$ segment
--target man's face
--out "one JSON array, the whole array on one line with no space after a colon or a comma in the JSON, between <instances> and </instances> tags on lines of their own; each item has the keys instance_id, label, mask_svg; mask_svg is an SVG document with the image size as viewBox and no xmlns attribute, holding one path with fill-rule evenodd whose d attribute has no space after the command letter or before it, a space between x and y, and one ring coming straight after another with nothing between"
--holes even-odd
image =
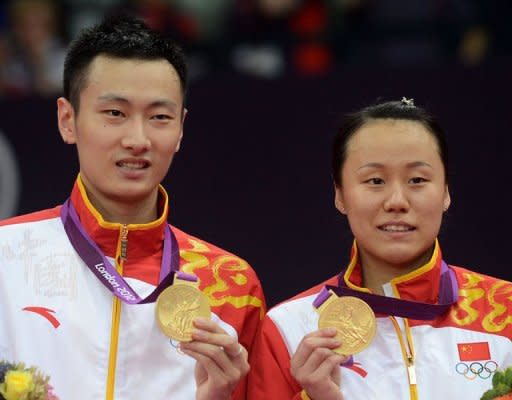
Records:
<instances>
[{"instance_id":1,"label":"man's face","mask_svg":"<svg viewBox=\"0 0 512 400\"><path fill-rule=\"evenodd\" d=\"M85 86L80 95L80 108L78 114L66 99L58 99L60 132L65 142L76 144L80 163L80 173L93 204L101 208L113 203L135 204L155 201L158 185L166 175L182 137L184 116L182 91L179 76L173 67L165 60L131 60L98 56L90 65Z\"/></svg>"}]
</instances>

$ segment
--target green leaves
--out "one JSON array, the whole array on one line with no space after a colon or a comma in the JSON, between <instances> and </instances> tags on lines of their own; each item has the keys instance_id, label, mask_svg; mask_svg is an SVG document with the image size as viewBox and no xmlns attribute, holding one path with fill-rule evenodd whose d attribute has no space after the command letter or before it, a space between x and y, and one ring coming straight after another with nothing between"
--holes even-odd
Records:
<instances>
[{"instance_id":1,"label":"green leaves","mask_svg":"<svg viewBox=\"0 0 512 400\"><path fill-rule=\"evenodd\" d=\"M493 388L496 388L500 383L504 383L505 381L505 373L501 371L497 370L494 374L492 378L492 382Z\"/></svg>"},{"instance_id":2,"label":"green leaves","mask_svg":"<svg viewBox=\"0 0 512 400\"><path fill-rule=\"evenodd\" d=\"M510 387L512 387L512 367L509 367L505 372L505 374L504 383Z\"/></svg>"},{"instance_id":3,"label":"green leaves","mask_svg":"<svg viewBox=\"0 0 512 400\"><path fill-rule=\"evenodd\" d=\"M492 384L493 388L489 390L484 393L480 400L492 400L500 396L507 394L512 393L512 367L508 367L505 371L501 371L497 370L494 374L492 378Z\"/></svg>"},{"instance_id":4,"label":"green leaves","mask_svg":"<svg viewBox=\"0 0 512 400\"><path fill-rule=\"evenodd\" d=\"M498 396L498 395L495 389L491 389L487 391L486 391L483 395L480 400L491 400Z\"/></svg>"}]
</instances>

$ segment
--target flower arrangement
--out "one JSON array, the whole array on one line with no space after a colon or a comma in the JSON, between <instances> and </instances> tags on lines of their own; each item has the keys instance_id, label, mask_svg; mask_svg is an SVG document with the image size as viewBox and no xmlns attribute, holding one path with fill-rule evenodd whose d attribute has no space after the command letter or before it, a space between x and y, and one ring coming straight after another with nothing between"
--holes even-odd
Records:
<instances>
[{"instance_id":1,"label":"flower arrangement","mask_svg":"<svg viewBox=\"0 0 512 400\"><path fill-rule=\"evenodd\" d=\"M493 376L492 381L492 388L484 393L480 400L495 400L502 399L500 400L512 399L512 367L508 367L505 371L496 371Z\"/></svg>"},{"instance_id":2,"label":"flower arrangement","mask_svg":"<svg viewBox=\"0 0 512 400\"><path fill-rule=\"evenodd\" d=\"M59 400L57 396L53 393L53 389L49 382L49 377L42 374L39 370L34 367L27 367L22 363L11 363L0 360L0 400Z\"/></svg>"}]
</instances>

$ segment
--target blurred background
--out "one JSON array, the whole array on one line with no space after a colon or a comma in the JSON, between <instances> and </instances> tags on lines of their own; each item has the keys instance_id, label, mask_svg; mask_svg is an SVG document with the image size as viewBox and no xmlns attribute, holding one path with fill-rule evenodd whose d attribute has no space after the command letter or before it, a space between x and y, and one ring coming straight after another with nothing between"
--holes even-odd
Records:
<instances>
[{"instance_id":1,"label":"blurred background","mask_svg":"<svg viewBox=\"0 0 512 400\"><path fill-rule=\"evenodd\" d=\"M270 306L335 274L346 265L352 239L345 220L335 211L330 173L330 142L340 116L377 100L395 100L406 96L438 116L446 132L451 151L450 179L452 202L440 238L446 261L492 275L512 280L509 257L512 197L508 184L511 180L510 163L511 136L512 2L508 0L133 0L6 0L0 3L0 218L54 206L66 200L78 170L75 149L60 142L57 128L55 98L61 94L61 78L66 47L81 29L100 21L105 15L127 10L145 19L150 25L172 37L185 48L191 75L184 143L164 183L172 200L171 224L229 250L248 260L259 274Z\"/></svg>"}]
</instances>

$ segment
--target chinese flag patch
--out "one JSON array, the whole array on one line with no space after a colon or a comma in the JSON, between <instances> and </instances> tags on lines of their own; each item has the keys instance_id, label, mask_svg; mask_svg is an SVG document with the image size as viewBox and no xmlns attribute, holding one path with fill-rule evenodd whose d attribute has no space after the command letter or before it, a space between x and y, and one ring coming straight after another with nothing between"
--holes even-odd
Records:
<instances>
[{"instance_id":1,"label":"chinese flag patch","mask_svg":"<svg viewBox=\"0 0 512 400\"><path fill-rule=\"evenodd\" d=\"M457 344L460 360L461 361L474 361L487 360L491 359L490 354L489 346L488 342L473 342L471 343L459 343Z\"/></svg>"}]
</instances>

